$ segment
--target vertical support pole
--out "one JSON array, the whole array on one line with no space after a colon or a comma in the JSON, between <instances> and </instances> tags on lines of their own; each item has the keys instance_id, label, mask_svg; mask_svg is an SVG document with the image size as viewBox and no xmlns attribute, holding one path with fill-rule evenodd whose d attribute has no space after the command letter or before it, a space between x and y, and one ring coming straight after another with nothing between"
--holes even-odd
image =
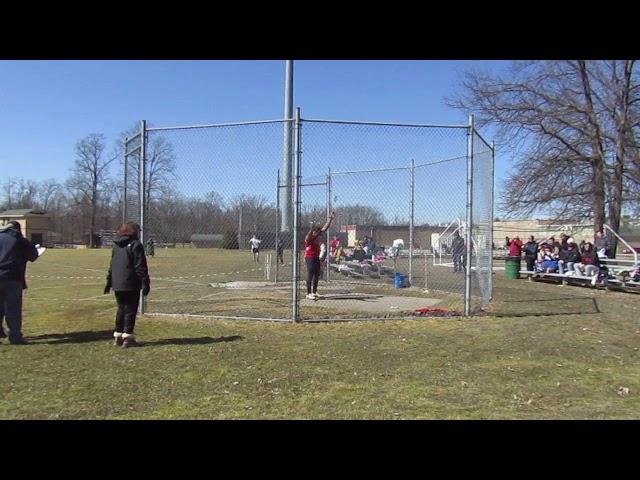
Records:
<instances>
[{"instance_id":1,"label":"vertical support pole","mask_svg":"<svg viewBox=\"0 0 640 480\"><path fill-rule=\"evenodd\" d=\"M238 236L238 240L239 250L243 249L242 235L243 221L243 207L242 200L241 200L239 213Z\"/></svg>"},{"instance_id":2,"label":"vertical support pole","mask_svg":"<svg viewBox=\"0 0 640 480\"><path fill-rule=\"evenodd\" d=\"M495 161L495 142L492 140L491 149L491 194L490 198L491 204L491 213L489 233L489 249L490 253L489 264L489 281L490 303L493 299L493 248L494 238L493 234L494 216L494 207Z\"/></svg>"},{"instance_id":3,"label":"vertical support pole","mask_svg":"<svg viewBox=\"0 0 640 480\"><path fill-rule=\"evenodd\" d=\"M410 181L410 214L409 237L409 282L410 286L413 286L413 249L414 227L415 186L415 163L414 159L411 160Z\"/></svg>"},{"instance_id":4,"label":"vertical support pole","mask_svg":"<svg viewBox=\"0 0 640 480\"><path fill-rule=\"evenodd\" d=\"M123 180L124 184L123 187L123 198L122 219L122 223L125 223L127 218L127 204L128 198L127 200L128 178L128 137L126 137L124 144L124 171Z\"/></svg>"},{"instance_id":5,"label":"vertical support pole","mask_svg":"<svg viewBox=\"0 0 640 480\"><path fill-rule=\"evenodd\" d=\"M284 145L283 172L285 186L283 198L282 224L281 227L283 232L290 232L292 221L292 165L293 161L292 150L293 142L292 133L293 127L292 123L293 113L293 87L294 65L293 60L286 60L285 85L285 109L284 113L285 117L284 128Z\"/></svg>"},{"instance_id":6,"label":"vertical support pole","mask_svg":"<svg viewBox=\"0 0 640 480\"><path fill-rule=\"evenodd\" d=\"M424 257L425 261L424 266L424 288L427 292L428 290L428 258L429 258L427 253L425 253Z\"/></svg>"},{"instance_id":7,"label":"vertical support pole","mask_svg":"<svg viewBox=\"0 0 640 480\"><path fill-rule=\"evenodd\" d=\"M330 226L326 233L326 246L327 250L326 261L326 282L328 283L330 279L330 273L331 251L330 244L331 246L331 228ZM329 168L326 182L327 196L326 201L327 219L331 213L331 168Z\"/></svg>"},{"instance_id":8,"label":"vertical support pole","mask_svg":"<svg viewBox=\"0 0 640 480\"><path fill-rule=\"evenodd\" d=\"M146 131L146 121L142 119L140 126L140 146L139 181L139 188L140 192L139 196L140 202L140 241L144 246L145 238L145 218L146 196L146 142L147 138ZM140 291L139 310L140 315L145 313L145 298Z\"/></svg>"},{"instance_id":9,"label":"vertical support pole","mask_svg":"<svg viewBox=\"0 0 640 480\"><path fill-rule=\"evenodd\" d=\"M279 235L280 227L279 223L280 197L280 171L278 168L277 175L276 202L275 227L275 246L276 258L274 276L274 282L277 283L278 281L279 265L278 253L279 243Z\"/></svg>"},{"instance_id":10,"label":"vertical support pole","mask_svg":"<svg viewBox=\"0 0 640 480\"><path fill-rule=\"evenodd\" d=\"M293 265L292 298L292 321L297 324L300 320L299 313L299 283L300 279L299 252L299 242L301 190L301 132L300 107L296 108L294 140L295 144L294 155L295 155L294 168L294 201L293 224Z\"/></svg>"},{"instance_id":11,"label":"vertical support pole","mask_svg":"<svg viewBox=\"0 0 640 480\"><path fill-rule=\"evenodd\" d=\"M464 315L468 317L471 313L471 296L472 292L471 285L472 278L471 273L471 258L473 250L472 245L472 232L473 226L472 222L473 192L473 150L474 120L473 115L469 115L467 154L467 191L465 244L466 248L465 282Z\"/></svg>"}]
</instances>

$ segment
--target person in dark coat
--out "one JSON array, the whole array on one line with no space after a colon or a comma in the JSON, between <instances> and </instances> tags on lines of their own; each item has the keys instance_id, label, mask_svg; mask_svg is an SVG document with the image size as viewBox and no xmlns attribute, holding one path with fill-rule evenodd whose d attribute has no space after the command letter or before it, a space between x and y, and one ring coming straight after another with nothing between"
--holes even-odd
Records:
<instances>
[{"instance_id":1,"label":"person in dark coat","mask_svg":"<svg viewBox=\"0 0 640 480\"><path fill-rule=\"evenodd\" d=\"M567 248L561 251L558 269L560 274L564 274L568 272L575 272L574 268L575 264L580 263L581 259L580 253L577 247L573 238L569 238L567 241Z\"/></svg>"},{"instance_id":2,"label":"person in dark coat","mask_svg":"<svg viewBox=\"0 0 640 480\"><path fill-rule=\"evenodd\" d=\"M465 243L457 230L453 236L451 247L452 255L453 255L454 273L461 272L465 271L466 267Z\"/></svg>"},{"instance_id":3,"label":"person in dark coat","mask_svg":"<svg viewBox=\"0 0 640 480\"><path fill-rule=\"evenodd\" d=\"M108 294L110 290L114 289L117 305L114 334L114 346L132 347L139 346L135 338L134 331L141 290L144 297L150 293L150 281L144 248L139 239L140 225L130 222L122 225L118 230L118 235L114 240L110 265L107 277L107 283L104 289L104 294Z\"/></svg>"},{"instance_id":4,"label":"person in dark coat","mask_svg":"<svg viewBox=\"0 0 640 480\"><path fill-rule=\"evenodd\" d=\"M5 317L9 332L8 336L10 344L25 344L29 343L23 338L22 329L22 315L23 291L26 287L26 263L35 261L39 255L36 246L22 235L20 223L12 221L0 228L0 311Z\"/></svg>"},{"instance_id":5,"label":"person in dark coat","mask_svg":"<svg viewBox=\"0 0 640 480\"><path fill-rule=\"evenodd\" d=\"M524 251L528 271L534 271L538 250L538 245L533 235L529 237L529 241L523 245L522 251Z\"/></svg>"}]
</instances>

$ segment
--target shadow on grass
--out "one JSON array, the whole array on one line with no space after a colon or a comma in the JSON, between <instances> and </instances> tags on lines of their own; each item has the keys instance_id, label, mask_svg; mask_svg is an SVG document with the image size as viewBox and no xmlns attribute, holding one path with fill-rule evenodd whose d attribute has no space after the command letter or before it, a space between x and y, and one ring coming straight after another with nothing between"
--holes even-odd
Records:
<instances>
[{"instance_id":1,"label":"shadow on grass","mask_svg":"<svg viewBox=\"0 0 640 480\"><path fill-rule=\"evenodd\" d=\"M517 317L540 316L557 316L578 315L599 314L601 311L595 298L591 297L575 297L571 297L517 300L504 300L500 303L504 304L494 312L488 313L489 316L500 317Z\"/></svg>"},{"instance_id":2,"label":"shadow on grass","mask_svg":"<svg viewBox=\"0 0 640 480\"><path fill-rule=\"evenodd\" d=\"M28 340L38 344L47 344L51 345L85 343L113 340L113 330L103 330L101 331L82 331L54 334L47 334L36 336L29 336ZM146 342L141 341L141 346L181 345L202 345L243 340L243 336L233 335L235 336L211 337L179 338L164 339Z\"/></svg>"},{"instance_id":3,"label":"shadow on grass","mask_svg":"<svg viewBox=\"0 0 640 480\"><path fill-rule=\"evenodd\" d=\"M226 342L230 342L242 340L243 336L233 335L235 336L211 337L181 338L164 339L155 341L145 342L144 341L140 342L142 347L149 346L174 345L202 345Z\"/></svg>"}]
</instances>

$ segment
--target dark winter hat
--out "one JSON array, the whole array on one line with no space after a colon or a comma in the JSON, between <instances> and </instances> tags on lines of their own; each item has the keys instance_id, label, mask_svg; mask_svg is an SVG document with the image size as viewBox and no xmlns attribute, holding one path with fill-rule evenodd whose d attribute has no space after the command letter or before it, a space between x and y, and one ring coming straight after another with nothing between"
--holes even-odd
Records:
<instances>
[{"instance_id":1,"label":"dark winter hat","mask_svg":"<svg viewBox=\"0 0 640 480\"><path fill-rule=\"evenodd\" d=\"M0 227L0 231L5 231L11 229L12 229L20 231L21 229L20 223L16 221L10 221L5 225Z\"/></svg>"}]
</instances>

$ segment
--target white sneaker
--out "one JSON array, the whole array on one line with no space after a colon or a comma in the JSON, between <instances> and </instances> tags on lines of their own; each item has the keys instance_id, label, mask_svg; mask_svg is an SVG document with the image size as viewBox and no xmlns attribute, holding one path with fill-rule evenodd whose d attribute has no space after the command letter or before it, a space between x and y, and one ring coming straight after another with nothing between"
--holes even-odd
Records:
<instances>
[{"instance_id":1,"label":"white sneaker","mask_svg":"<svg viewBox=\"0 0 640 480\"><path fill-rule=\"evenodd\" d=\"M307 294L306 297L306 299L314 300L317 298L313 295L315 294Z\"/></svg>"},{"instance_id":2,"label":"white sneaker","mask_svg":"<svg viewBox=\"0 0 640 480\"><path fill-rule=\"evenodd\" d=\"M314 298L315 299L321 298L320 297L320 295L316 293L312 293L312 294Z\"/></svg>"}]
</instances>

